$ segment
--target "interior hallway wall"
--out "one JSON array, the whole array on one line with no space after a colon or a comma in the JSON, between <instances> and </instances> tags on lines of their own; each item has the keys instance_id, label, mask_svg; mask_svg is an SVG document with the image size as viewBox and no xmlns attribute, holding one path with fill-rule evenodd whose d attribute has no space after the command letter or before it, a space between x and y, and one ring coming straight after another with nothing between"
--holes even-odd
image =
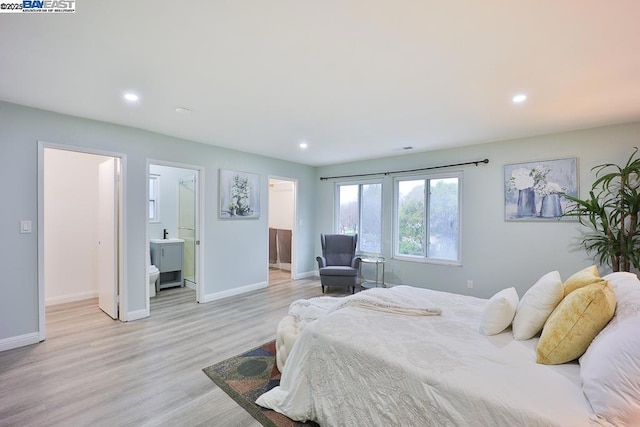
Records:
<instances>
[{"instance_id":1,"label":"interior hallway wall","mask_svg":"<svg viewBox=\"0 0 640 427\"><path fill-rule=\"evenodd\" d=\"M294 226L294 183L290 181L270 180L269 195L269 228L276 228L293 230Z\"/></svg>"},{"instance_id":2,"label":"interior hallway wall","mask_svg":"<svg viewBox=\"0 0 640 427\"><path fill-rule=\"evenodd\" d=\"M98 297L97 269L98 251L97 245L98 235L97 227L98 191L98 165L108 159L108 157L54 149L45 149L45 166L44 175L45 187L44 210L45 232L44 237L45 249L45 304L49 305Z\"/></svg>"},{"instance_id":3,"label":"interior hallway wall","mask_svg":"<svg viewBox=\"0 0 640 427\"><path fill-rule=\"evenodd\" d=\"M61 114L0 101L0 193L7 202L0 210L0 232L4 244L0 246L0 260L3 276L0 287L0 350L36 343L39 338L38 235L38 161L39 141L124 155L125 182L123 190L123 267L125 291L121 310L126 320L134 320L148 316L147 238L148 202L146 195L149 159L195 165L204 168L204 178L200 180L206 193L202 218L205 246L202 251L203 279L203 301L210 301L267 286L267 249L268 227L265 201L261 207L263 214L258 220L225 220L219 218L219 169L248 171L261 176L261 200L267 200L267 176L287 176L297 180L298 186L296 265L295 277L309 277L314 271L315 167L196 142L125 126ZM34 226L31 234L20 234L20 220L31 220Z\"/></svg>"}]
</instances>

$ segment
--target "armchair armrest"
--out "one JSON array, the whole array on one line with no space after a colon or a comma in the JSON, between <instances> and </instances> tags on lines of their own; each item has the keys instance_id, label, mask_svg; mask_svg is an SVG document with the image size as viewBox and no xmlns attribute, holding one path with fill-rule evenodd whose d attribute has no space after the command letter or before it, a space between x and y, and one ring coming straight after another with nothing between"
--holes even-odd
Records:
<instances>
[{"instance_id":1,"label":"armchair armrest","mask_svg":"<svg viewBox=\"0 0 640 427\"><path fill-rule=\"evenodd\" d=\"M351 267L354 268L358 269L361 261L361 257L359 256L353 258L351 263Z\"/></svg>"},{"instance_id":2,"label":"armchair armrest","mask_svg":"<svg viewBox=\"0 0 640 427\"><path fill-rule=\"evenodd\" d=\"M326 259L323 257L319 256L315 258L318 263L318 268L322 268L326 267Z\"/></svg>"}]
</instances>

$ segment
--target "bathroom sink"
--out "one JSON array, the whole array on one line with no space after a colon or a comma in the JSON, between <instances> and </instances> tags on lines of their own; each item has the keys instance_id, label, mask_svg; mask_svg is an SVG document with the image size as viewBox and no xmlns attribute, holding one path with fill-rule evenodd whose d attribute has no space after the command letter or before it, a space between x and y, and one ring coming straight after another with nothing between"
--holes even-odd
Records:
<instances>
[{"instance_id":1,"label":"bathroom sink","mask_svg":"<svg viewBox=\"0 0 640 427\"><path fill-rule=\"evenodd\" d=\"M158 244L167 243L180 243L180 242L184 243L184 239L174 238L171 238L167 239L150 239L150 242L153 243L160 243Z\"/></svg>"}]
</instances>

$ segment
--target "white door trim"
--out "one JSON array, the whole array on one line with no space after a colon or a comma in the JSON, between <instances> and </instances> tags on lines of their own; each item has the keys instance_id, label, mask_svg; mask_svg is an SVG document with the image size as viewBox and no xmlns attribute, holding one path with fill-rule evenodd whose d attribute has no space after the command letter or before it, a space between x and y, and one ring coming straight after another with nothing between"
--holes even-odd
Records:
<instances>
[{"instance_id":1,"label":"white door trim","mask_svg":"<svg viewBox=\"0 0 640 427\"><path fill-rule=\"evenodd\" d=\"M205 274L204 263L202 262L205 251L205 223L202 219L204 218L205 198L205 166L189 164L147 158L146 167L146 176L149 177L150 171L150 165L173 167L197 171L196 182L197 187L196 202L197 206L196 213L196 227L197 231L195 239L201 243L196 246L195 254L196 262L196 302L204 302L205 290L204 292ZM145 250L149 251L148 245L150 240L149 231L148 208L145 212L146 233L145 242ZM150 303L149 286L146 286L145 292L147 313L150 313ZM147 178L146 189L146 200L149 200L149 184ZM145 272L147 267L147 251L144 254Z\"/></svg>"},{"instance_id":2,"label":"white door trim","mask_svg":"<svg viewBox=\"0 0 640 427\"><path fill-rule=\"evenodd\" d=\"M127 165L126 154L71 145L38 140L38 154L37 205L37 236L38 244L37 255L38 301L39 312L38 329L39 341L43 341L46 337L44 266L44 154L45 148L62 150L119 158L120 162L121 172L119 209L120 223L118 234L118 243L119 247L118 254L120 267L118 272L119 290L119 320L127 321L127 262L127 244L125 231L127 226L126 206L127 196Z\"/></svg>"}]
</instances>

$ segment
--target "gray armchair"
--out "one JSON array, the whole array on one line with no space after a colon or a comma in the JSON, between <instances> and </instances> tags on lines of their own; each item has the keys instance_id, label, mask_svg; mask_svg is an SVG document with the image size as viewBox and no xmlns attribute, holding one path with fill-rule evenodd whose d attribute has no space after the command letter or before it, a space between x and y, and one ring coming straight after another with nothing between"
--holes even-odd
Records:
<instances>
[{"instance_id":1,"label":"gray armchair","mask_svg":"<svg viewBox=\"0 0 640 427\"><path fill-rule=\"evenodd\" d=\"M353 235L329 234L321 234L322 256L316 258L318 265L323 294L326 286L332 286L351 287L354 294L357 283L359 268L361 258L355 256L357 238L357 234Z\"/></svg>"}]
</instances>

